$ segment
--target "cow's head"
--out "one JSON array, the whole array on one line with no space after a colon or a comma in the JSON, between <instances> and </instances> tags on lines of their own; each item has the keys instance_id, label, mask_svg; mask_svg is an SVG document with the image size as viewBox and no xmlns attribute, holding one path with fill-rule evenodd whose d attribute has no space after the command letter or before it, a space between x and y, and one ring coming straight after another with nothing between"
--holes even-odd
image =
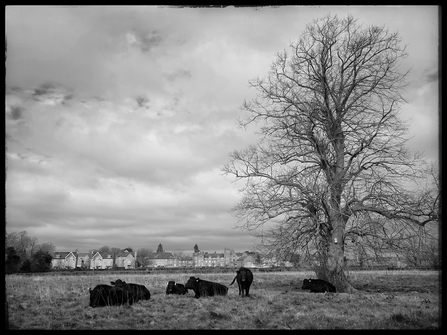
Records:
<instances>
[{"instance_id":1,"label":"cow's head","mask_svg":"<svg viewBox=\"0 0 447 335\"><path fill-rule=\"evenodd\" d=\"M174 293L175 281L170 281L166 283L167 287L166 285L166 293Z\"/></svg>"},{"instance_id":2,"label":"cow's head","mask_svg":"<svg viewBox=\"0 0 447 335\"><path fill-rule=\"evenodd\" d=\"M250 283L253 279L253 276L250 269L243 267L241 267L237 272L241 281L250 281Z\"/></svg>"},{"instance_id":3,"label":"cow's head","mask_svg":"<svg viewBox=\"0 0 447 335\"><path fill-rule=\"evenodd\" d=\"M123 287L126 283L126 282L119 279L115 280L117 281L111 281L111 285L113 285L117 287Z\"/></svg>"},{"instance_id":4,"label":"cow's head","mask_svg":"<svg viewBox=\"0 0 447 335\"><path fill-rule=\"evenodd\" d=\"M311 279L304 279L303 282L302 289L309 289L310 287Z\"/></svg>"},{"instance_id":5,"label":"cow's head","mask_svg":"<svg viewBox=\"0 0 447 335\"><path fill-rule=\"evenodd\" d=\"M185 285L186 288L188 289L192 289L197 288L200 281L200 279L199 278L191 277L190 278Z\"/></svg>"}]
</instances>

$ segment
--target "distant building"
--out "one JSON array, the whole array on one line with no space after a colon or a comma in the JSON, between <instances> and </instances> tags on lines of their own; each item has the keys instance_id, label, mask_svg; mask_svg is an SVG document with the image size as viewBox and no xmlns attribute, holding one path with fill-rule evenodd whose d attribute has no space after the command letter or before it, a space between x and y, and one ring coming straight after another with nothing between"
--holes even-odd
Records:
<instances>
[{"instance_id":1,"label":"distant building","mask_svg":"<svg viewBox=\"0 0 447 335\"><path fill-rule=\"evenodd\" d=\"M194 260L192 256L185 256L180 259L177 259L176 266L181 267L193 267L194 263Z\"/></svg>"},{"instance_id":2,"label":"distant building","mask_svg":"<svg viewBox=\"0 0 447 335\"><path fill-rule=\"evenodd\" d=\"M122 268L129 269L135 269L136 265L136 262L137 252L132 252L127 249L123 249L125 250L119 252L116 256L115 261L115 265Z\"/></svg>"},{"instance_id":3,"label":"distant building","mask_svg":"<svg viewBox=\"0 0 447 335\"><path fill-rule=\"evenodd\" d=\"M170 252L157 252L152 254L151 261L153 267L238 267L242 266L247 267L254 267L258 266L259 256L257 253L245 251L246 252L235 252L234 250L225 247L223 252L208 252L204 251L194 252L192 256L179 256L178 258ZM79 268L102 269L112 269L114 264L117 268L136 269L137 260L137 252L127 248L120 251L114 255L110 252L81 253L73 252L56 252L52 262L52 268L57 269L72 269Z\"/></svg>"},{"instance_id":4,"label":"distant building","mask_svg":"<svg viewBox=\"0 0 447 335\"><path fill-rule=\"evenodd\" d=\"M195 267L208 267L225 266L225 260L224 253L218 253L215 251L214 253L210 253L202 251L193 254L194 264Z\"/></svg>"},{"instance_id":5,"label":"distant building","mask_svg":"<svg viewBox=\"0 0 447 335\"><path fill-rule=\"evenodd\" d=\"M154 267L172 267L176 266L176 260L172 254L173 253L167 252L157 252L152 255L152 263Z\"/></svg>"},{"instance_id":6,"label":"distant building","mask_svg":"<svg viewBox=\"0 0 447 335\"><path fill-rule=\"evenodd\" d=\"M92 257L90 263L90 269L111 269L113 266L113 259L112 254L108 252L104 252L100 253L101 252L96 252Z\"/></svg>"},{"instance_id":7,"label":"distant building","mask_svg":"<svg viewBox=\"0 0 447 335\"><path fill-rule=\"evenodd\" d=\"M243 267L252 268L257 267L263 265L259 263L260 257L259 253L245 251L236 261L236 266L239 267Z\"/></svg>"},{"instance_id":8,"label":"distant building","mask_svg":"<svg viewBox=\"0 0 447 335\"><path fill-rule=\"evenodd\" d=\"M218 253L215 251L211 253L203 251L195 252L193 254L193 267L219 267L232 266L236 266L236 261L238 258L238 254L234 252L234 249L224 248L224 253Z\"/></svg>"},{"instance_id":9,"label":"distant building","mask_svg":"<svg viewBox=\"0 0 447 335\"><path fill-rule=\"evenodd\" d=\"M236 262L239 257L237 253L232 249L227 248L225 247L224 249L225 265L231 267L232 267L236 266Z\"/></svg>"},{"instance_id":10,"label":"distant building","mask_svg":"<svg viewBox=\"0 0 447 335\"><path fill-rule=\"evenodd\" d=\"M249 255L243 255L237 259L237 267L245 267L249 268L251 267L255 267L254 262L255 264L255 260L253 256Z\"/></svg>"},{"instance_id":11,"label":"distant building","mask_svg":"<svg viewBox=\"0 0 447 335\"><path fill-rule=\"evenodd\" d=\"M51 267L54 269L75 269L76 267L77 253L75 252L55 252L55 254L51 262Z\"/></svg>"}]
</instances>

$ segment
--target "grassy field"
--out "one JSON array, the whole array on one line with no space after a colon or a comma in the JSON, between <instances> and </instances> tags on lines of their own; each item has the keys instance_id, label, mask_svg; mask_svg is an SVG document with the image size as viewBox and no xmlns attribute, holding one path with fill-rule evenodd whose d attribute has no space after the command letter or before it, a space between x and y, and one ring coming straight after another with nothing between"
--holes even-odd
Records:
<instances>
[{"instance_id":1,"label":"grassy field","mask_svg":"<svg viewBox=\"0 0 447 335\"><path fill-rule=\"evenodd\" d=\"M144 285L151 291L151 300L141 301L133 305L93 308L89 307L89 288L118 279L116 274L61 276L32 276L10 275L5 276L11 328L16 329L173 329L435 329L441 327L441 291L439 274L435 271L361 271L349 273L351 282L358 291L353 294L342 293L316 294L301 290L302 279L314 277L313 272L292 272L254 273L254 281L251 288L251 297L241 298L238 294L237 283L230 287L228 295L195 299L192 291L184 296L165 296L165 284L169 280L185 283L192 274L125 274L118 277L123 280ZM200 278L228 285L234 277L235 273L216 273L212 274L201 274Z\"/></svg>"}]
</instances>

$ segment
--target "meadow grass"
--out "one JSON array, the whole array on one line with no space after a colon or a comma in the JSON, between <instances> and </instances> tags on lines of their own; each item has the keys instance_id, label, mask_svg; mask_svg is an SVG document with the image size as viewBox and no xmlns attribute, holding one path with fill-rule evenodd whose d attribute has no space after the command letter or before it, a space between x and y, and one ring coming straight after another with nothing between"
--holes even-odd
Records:
<instances>
[{"instance_id":1,"label":"meadow grass","mask_svg":"<svg viewBox=\"0 0 447 335\"><path fill-rule=\"evenodd\" d=\"M251 288L251 297L240 298L236 282L229 289L228 295L195 299L192 291L183 296L165 295L166 282L171 279L184 284L192 274L181 273L133 274L111 274L60 276L37 275L33 276L9 275L5 276L11 328L20 329L143 329L425 329L441 328L439 274L435 271L361 271L348 273L351 283L359 290L352 294L342 293L316 294L301 290L302 279L314 277L313 272L292 272L254 273L254 281ZM89 307L89 288L93 288L98 284L107 284L119 278L127 282L145 285L151 291L151 299L130 305L95 308ZM197 275L202 279L219 282L228 286L234 277L235 273L211 273Z\"/></svg>"}]
</instances>

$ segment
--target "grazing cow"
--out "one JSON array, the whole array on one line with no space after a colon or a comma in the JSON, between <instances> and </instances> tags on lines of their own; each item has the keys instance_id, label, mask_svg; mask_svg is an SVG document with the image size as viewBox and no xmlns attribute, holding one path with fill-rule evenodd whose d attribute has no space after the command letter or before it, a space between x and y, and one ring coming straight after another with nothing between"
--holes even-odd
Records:
<instances>
[{"instance_id":1,"label":"grazing cow","mask_svg":"<svg viewBox=\"0 0 447 335\"><path fill-rule=\"evenodd\" d=\"M176 294L183 295L187 293L188 291L188 290L183 284L177 283L174 281L169 281L167 284L166 291L166 295L171 294Z\"/></svg>"},{"instance_id":2,"label":"grazing cow","mask_svg":"<svg viewBox=\"0 0 447 335\"><path fill-rule=\"evenodd\" d=\"M202 296L226 295L228 291L228 287L225 286L219 283L202 280L191 276L185 286L188 289L194 290L195 294L195 298L200 298L198 297Z\"/></svg>"},{"instance_id":3,"label":"grazing cow","mask_svg":"<svg viewBox=\"0 0 447 335\"><path fill-rule=\"evenodd\" d=\"M304 279L303 282L302 289L310 289L310 292L318 292L322 293L327 292L336 292L336 289L334 285L324 280L318 279Z\"/></svg>"},{"instance_id":4,"label":"grazing cow","mask_svg":"<svg viewBox=\"0 0 447 335\"><path fill-rule=\"evenodd\" d=\"M253 281L253 275L250 269L244 267L240 267L240 269L236 271L236 276L233 280L229 286L231 286L237 278L237 280L239 291L239 295L245 296L249 296L249 290L251 285Z\"/></svg>"},{"instance_id":5,"label":"grazing cow","mask_svg":"<svg viewBox=\"0 0 447 335\"><path fill-rule=\"evenodd\" d=\"M133 300L126 290L121 288L108 285L101 284L96 286L93 290L89 288L90 298L90 306L93 307L103 306L122 305L127 303L132 306Z\"/></svg>"},{"instance_id":6,"label":"grazing cow","mask_svg":"<svg viewBox=\"0 0 447 335\"><path fill-rule=\"evenodd\" d=\"M140 300L149 300L150 298L150 291L143 285L136 284L132 283L126 283L126 282L119 279L115 281L113 281L110 283L116 287L121 288L129 292L130 296L131 296L133 301L136 302Z\"/></svg>"}]
</instances>

